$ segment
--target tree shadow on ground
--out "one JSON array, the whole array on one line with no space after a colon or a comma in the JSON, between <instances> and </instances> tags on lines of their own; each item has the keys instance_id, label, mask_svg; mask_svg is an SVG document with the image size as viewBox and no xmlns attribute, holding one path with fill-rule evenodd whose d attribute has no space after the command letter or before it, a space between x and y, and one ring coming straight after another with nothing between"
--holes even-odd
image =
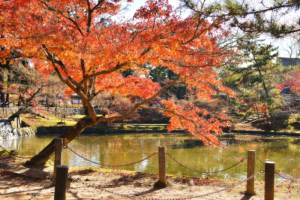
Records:
<instances>
[{"instance_id":1,"label":"tree shadow on ground","mask_svg":"<svg viewBox=\"0 0 300 200\"><path fill-rule=\"evenodd\" d=\"M141 186L142 184L141 182L143 178L145 178L151 176L151 175L147 173L138 172L133 175L131 174L120 174L121 177L117 179L112 180L111 183L115 185L129 185L134 183L135 186Z\"/></svg>"},{"instance_id":2,"label":"tree shadow on ground","mask_svg":"<svg viewBox=\"0 0 300 200\"><path fill-rule=\"evenodd\" d=\"M89 168L87 169L80 170L74 171L69 173L69 175L87 175L95 172L97 171L91 168Z\"/></svg>"},{"instance_id":3,"label":"tree shadow on ground","mask_svg":"<svg viewBox=\"0 0 300 200\"><path fill-rule=\"evenodd\" d=\"M164 188L156 188L154 187L146 191L144 191L140 193L135 194L134 196L140 196L154 192L158 190L162 189Z\"/></svg>"},{"instance_id":4,"label":"tree shadow on ground","mask_svg":"<svg viewBox=\"0 0 300 200\"><path fill-rule=\"evenodd\" d=\"M252 198L254 196L252 195L245 195L240 199L243 200L248 200Z\"/></svg>"}]
</instances>

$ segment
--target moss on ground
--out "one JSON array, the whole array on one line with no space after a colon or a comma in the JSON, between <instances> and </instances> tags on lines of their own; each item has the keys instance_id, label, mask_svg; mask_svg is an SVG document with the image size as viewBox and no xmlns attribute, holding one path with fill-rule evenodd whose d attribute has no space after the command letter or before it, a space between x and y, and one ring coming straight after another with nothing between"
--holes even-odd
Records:
<instances>
[{"instance_id":1,"label":"moss on ground","mask_svg":"<svg viewBox=\"0 0 300 200\"><path fill-rule=\"evenodd\" d=\"M70 126L74 126L77 122L79 119L84 117L84 115L79 115L69 116L65 119L62 119L58 117L52 115L50 116L37 116L33 114L24 114L21 116L23 121L28 125L34 127L39 127ZM109 129L110 130L118 131L119 130L123 130L136 132L137 131L141 132L154 131L167 131L166 126L168 125L166 124L132 124L124 123L123 125L120 123L111 123L108 127L107 123L99 123L93 127L95 131L102 132Z\"/></svg>"},{"instance_id":2,"label":"moss on ground","mask_svg":"<svg viewBox=\"0 0 300 200\"><path fill-rule=\"evenodd\" d=\"M76 123L77 122L72 119L65 119L61 120L60 118L53 116L48 116L47 118L39 116L36 116L32 114L24 114L21 116L23 121L30 126L37 127L43 127L60 126L74 126Z\"/></svg>"}]
</instances>

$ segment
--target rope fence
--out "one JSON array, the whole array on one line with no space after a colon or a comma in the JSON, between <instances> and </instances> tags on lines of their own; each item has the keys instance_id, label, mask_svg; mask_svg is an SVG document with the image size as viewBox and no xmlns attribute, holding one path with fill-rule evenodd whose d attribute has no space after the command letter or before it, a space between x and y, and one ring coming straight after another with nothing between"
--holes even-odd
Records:
<instances>
[{"instance_id":1,"label":"rope fence","mask_svg":"<svg viewBox=\"0 0 300 200\"><path fill-rule=\"evenodd\" d=\"M38 189L38 191L31 196L28 200L32 200L33 199L41 193L41 191L48 187L52 184L52 181L47 181L49 182L42 187L43 188ZM28 192L28 190L24 190L22 191L18 191L19 193L24 192Z\"/></svg>"},{"instance_id":2,"label":"rope fence","mask_svg":"<svg viewBox=\"0 0 300 200\"><path fill-rule=\"evenodd\" d=\"M18 158L28 158L30 157L25 157L19 156L14 153L11 152L6 149L1 145L0 146L1 148L10 155L15 157Z\"/></svg>"},{"instance_id":3,"label":"rope fence","mask_svg":"<svg viewBox=\"0 0 300 200\"><path fill-rule=\"evenodd\" d=\"M275 174L283 178L296 183L300 185L300 179L293 178L292 176L283 173L278 170L275 170L275 162L263 162L259 157L255 157L255 151L251 150L248 151L248 157L239 158L235 164L231 166L221 170L213 171L200 171L191 168L181 163L173 157L168 153L166 153L164 147L159 147L157 152L155 152L148 156L142 159L132 163L125 164L119 165L115 165L103 164L89 159L81 155L72 149L67 145L63 145L62 138L57 138L55 142L51 148L55 145L55 161L57 160L60 162L55 162L54 169L63 168L69 168L66 166L61 166L61 155L63 147L65 147L73 153L79 157L87 161L100 166L111 167L122 167L136 164L148 159L158 154L159 158L159 178L158 182L164 186L165 186L166 182L166 170L165 157L166 155L172 159L175 162L185 168L194 172L205 174L210 174L223 172L233 168L247 160L247 178L229 186L216 191L198 195L193 195L185 197L179 198L154 198L137 196L129 194L122 194L118 192L110 190L105 189L93 184L90 184L75 178L71 178L76 182L79 182L90 187L96 188L109 193L120 196L134 199L149 200L180 200L198 198L207 196L221 192L225 191L238 185L244 182L247 182L247 189L246 194L255 194L254 189L254 177L259 174L265 173L265 199L272 199L274 196L274 176ZM59 179L55 179L55 172L54 174L53 181L55 182L50 181L45 185L36 193L35 192L29 200L33 199L52 183L56 185L62 181L61 175ZM265 166L265 170L261 170L258 172L254 173L255 169L255 159ZM25 157L18 156L5 149L1 144L0 147L10 155L20 158L29 158ZM66 193L66 188L68 187L63 187L65 191L59 191L62 189L54 188L61 194ZM66 175L62 177L68 177L68 171L66 171ZM65 179L63 184L68 183ZM61 200L66 200L64 199L58 199Z\"/></svg>"},{"instance_id":4,"label":"rope fence","mask_svg":"<svg viewBox=\"0 0 300 200\"><path fill-rule=\"evenodd\" d=\"M47 179L45 179L49 181L35 193L27 200L31 200L33 199L41 193L41 191L50 186L53 182L51 180ZM43 179L42 177L38 176L34 176L29 174L23 173L22 172L22 176L30 178L39 179ZM6 171L10 173L16 173L12 170L5 170L5 169L2 171ZM21 193L22 192L28 192L28 190L25 190L21 191L17 191Z\"/></svg>"},{"instance_id":5,"label":"rope fence","mask_svg":"<svg viewBox=\"0 0 300 200\"><path fill-rule=\"evenodd\" d=\"M275 174L281 177L282 178L292 181L298 184L300 184L300 179L298 179L294 178L289 175L285 174L281 172L279 171L281 170L275 170Z\"/></svg>"},{"instance_id":6,"label":"rope fence","mask_svg":"<svg viewBox=\"0 0 300 200\"><path fill-rule=\"evenodd\" d=\"M155 152L147 157L144 158L138 161L131 163L120 165L114 165L102 164L98 162L96 162L86 158L83 156L79 154L75 151L71 149L71 148L66 145L65 145L71 152L85 160L94 164L101 165L99 166L114 167L121 167L133 165L141 162L148 159L158 153L156 152Z\"/></svg>"},{"instance_id":7,"label":"rope fence","mask_svg":"<svg viewBox=\"0 0 300 200\"><path fill-rule=\"evenodd\" d=\"M170 158L183 167L189 170L199 173L207 174L218 173L226 171L234 167L243 162L244 162L245 158L243 158L239 161L233 165L229 167L222 170L215 171L209 172L200 171L193 169L190 168L184 165L171 156L169 153L166 153L166 156L167 154Z\"/></svg>"},{"instance_id":8,"label":"rope fence","mask_svg":"<svg viewBox=\"0 0 300 200\"><path fill-rule=\"evenodd\" d=\"M123 194L113 191L102 188L99 186L94 185L96 184L90 184L75 178L71 178L76 182L79 182L90 187L93 187L109 193L119 196L135 199L146 200L183 200L197 198L203 197L211 195L225 191L230 189L236 186L253 178L257 175L265 172L262 170L260 170L260 171L248 178L242 180L236 183L222 189L213 192L205 193L207 194L193 195L189 196L180 198L159 198L143 197L131 195Z\"/></svg>"},{"instance_id":9,"label":"rope fence","mask_svg":"<svg viewBox=\"0 0 300 200\"><path fill-rule=\"evenodd\" d=\"M48 187L52 184L52 181L49 181L48 183L43 186L43 187L38 190L38 192L33 194L31 198L27 199L30 200L34 199L37 195L41 193L41 191Z\"/></svg>"},{"instance_id":10,"label":"rope fence","mask_svg":"<svg viewBox=\"0 0 300 200\"><path fill-rule=\"evenodd\" d=\"M98 162L96 162L86 158L75 151L66 145L65 145L71 152L85 160L94 164L101 165L99 166L114 167L121 167L133 165L148 159L156 154L158 154L158 152L155 152L147 157L143 158L143 159L132 163L120 165L114 165L102 164ZM197 171L199 170L192 169L184 165L171 156L169 153L164 153L167 155L173 160L180 165L185 168L198 173L208 174L217 173L223 172L228 170L232 168L245 161L246 157L242 159L232 166L229 167L225 169L211 172Z\"/></svg>"},{"instance_id":11,"label":"rope fence","mask_svg":"<svg viewBox=\"0 0 300 200\"><path fill-rule=\"evenodd\" d=\"M258 157L256 157L256 158L260 163L264 165L265 163Z\"/></svg>"},{"instance_id":12,"label":"rope fence","mask_svg":"<svg viewBox=\"0 0 300 200\"><path fill-rule=\"evenodd\" d=\"M29 156L20 156L16 154L11 152L6 149L1 145L0 146L1 148L10 155L15 157L18 158L32 158ZM54 143L50 148L47 148L49 149L44 152L46 152L50 151L52 147L56 146L55 145Z\"/></svg>"}]
</instances>

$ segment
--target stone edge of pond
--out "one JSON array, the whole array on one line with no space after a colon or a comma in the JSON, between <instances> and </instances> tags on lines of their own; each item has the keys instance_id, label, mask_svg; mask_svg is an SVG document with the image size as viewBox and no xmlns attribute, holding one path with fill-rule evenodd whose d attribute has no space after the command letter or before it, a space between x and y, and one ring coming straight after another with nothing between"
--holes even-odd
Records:
<instances>
[{"instance_id":1,"label":"stone edge of pond","mask_svg":"<svg viewBox=\"0 0 300 200\"><path fill-rule=\"evenodd\" d=\"M248 130L250 131L244 130L230 130L232 131L228 133L233 133L252 135L256 135L273 136L296 136L300 137L300 134L299 133L295 133L281 132L277 132L261 131L252 131Z\"/></svg>"},{"instance_id":2,"label":"stone edge of pond","mask_svg":"<svg viewBox=\"0 0 300 200\"><path fill-rule=\"evenodd\" d=\"M168 132L169 131L163 130L122 130L106 129L100 130L96 128L92 127L91 127L84 129L84 131L80 134L101 134L105 135L112 134L134 133L186 133L186 132L181 130ZM37 127L36 130L36 135L49 134L62 134L68 130L71 126L55 126L51 127Z\"/></svg>"},{"instance_id":3,"label":"stone edge of pond","mask_svg":"<svg viewBox=\"0 0 300 200\"><path fill-rule=\"evenodd\" d=\"M35 127L29 127L31 126L24 127L16 126L14 123L14 121L7 119L2 119L1 118L0 123L2 123L0 133L0 141L9 139L13 139L23 137L27 137L33 135L35 135L37 130L36 129Z\"/></svg>"}]
</instances>

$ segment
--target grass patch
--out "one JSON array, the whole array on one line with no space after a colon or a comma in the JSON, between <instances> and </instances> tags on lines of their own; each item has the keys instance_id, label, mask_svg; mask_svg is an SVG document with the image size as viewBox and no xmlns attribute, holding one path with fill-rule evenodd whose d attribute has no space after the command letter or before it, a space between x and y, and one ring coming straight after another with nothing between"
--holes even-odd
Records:
<instances>
[{"instance_id":1,"label":"grass patch","mask_svg":"<svg viewBox=\"0 0 300 200\"><path fill-rule=\"evenodd\" d=\"M22 116L22 120L27 124L30 126L35 127L39 127L70 126L74 126L77 122L77 121L82 118L86 116L84 115L78 115L68 116L68 117L64 119L60 119L62 118L51 115L52 116L37 116L33 114L23 114ZM166 124L129 124L127 123L123 125L120 123L111 123L108 127L107 123L99 123L93 127L96 133L97 132L103 132L106 130L122 131L123 130L137 132L137 131L141 132L154 131L167 131L166 126L168 125ZM99 115L97 116L101 116L103 115Z\"/></svg>"},{"instance_id":2,"label":"grass patch","mask_svg":"<svg viewBox=\"0 0 300 200\"><path fill-rule=\"evenodd\" d=\"M118 130L135 131L133 132L140 131L138 132L156 131L167 131L166 126L168 125L166 124L129 124L127 123L123 125L120 123L113 123L108 126L107 123L98 123L94 128L101 130L106 130L108 129L117 131Z\"/></svg>"},{"instance_id":3,"label":"grass patch","mask_svg":"<svg viewBox=\"0 0 300 200\"><path fill-rule=\"evenodd\" d=\"M76 115L68 116L68 118L76 121L85 117L85 115L82 115L78 114ZM97 117L104 116L100 114L96 116L99 116Z\"/></svg>"},{"instance_id":4,"label":"grass patch","mask_svg":"<svg viewBox=\"0 0 300 200\"><path fill-rule=\"evenodd\" d=\"M73 126L77 123L74 120L70 119L66 119L62 121L60 118L53 116L46 118L38 116L36 116L32 114L24 114L26 115L22 115L22 120L27 124L30 126L39 127L43 127L60 126Z\"/></svg>"}]
</instances>

